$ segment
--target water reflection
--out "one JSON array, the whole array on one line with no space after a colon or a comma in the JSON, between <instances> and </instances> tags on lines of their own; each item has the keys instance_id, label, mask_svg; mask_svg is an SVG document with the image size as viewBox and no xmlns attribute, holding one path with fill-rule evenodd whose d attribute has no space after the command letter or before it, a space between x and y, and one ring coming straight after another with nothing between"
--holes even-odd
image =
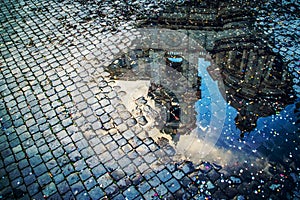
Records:
<instances>
[{"instance_id":1,"label":"water reflection","mask_svg":"<svg viewBox=\"0 0 300 200\"><path fill-rule=\"evenodd\" d=\"M189 52L183 48L179 48L180 44L169 43L166 49L150 48L151 45L133 50L119 57L107 68L112 78L122 91L119 95L129 111L133 113L136 122L159 144L169 143L176 151L176 156L187 158L192 161L198 162L203 159L226 165L237 160L244 160L257 163L262 162L260 167L267 166L266 160L260 162L257 151L270 137L270 131L261 126L261 119L275 127L274 120L280 113L285 112L286 105L292 102L290 78L281 62L279 57L271 53L267 49L248 43L246 39L233 43L223 39L216 41L212 56L208 55L204 50ZM244 137L246 132L252 132L243 139L238 136ZM292 114L288 113L282 113L285 117ZM154 36L150 35L148 39ZM169 37L161 37L165 39Z\"/></svg>"},{"instance_id":2,"label":"water reflection","mask_svg":"<svg viewBox=\"0 0 300 200\"><path fill-rule=\"evenodd\" d=\"M243 38L242 40L239 38L225 38L216 41L213 53L214 60L221 72L226 90L226 98L229 104L236 108L238 112L235 119L236 125L242 132L241 136L243 136L245 132L251 132L257 125L257 121L259 117L266 117L278 113L287 105L294 101L291 78L287 71L288 71L279 56L272 53L262 45L255 44L251 38Z\"/></svg>"},{"instance_id":3,"label":"water reflection","mask_svg":"<svg viewBox=\"0 0 300 200\"><path fill-rule=\"evenodd\" d=\"M278 113L288 104L294 101L294 97L291 93L292 89L289 75L285 72L283 64L277 56L265 50L253 49L239 49L220 42L215 48L212 62L205 62L205 58L200 58L197 69L197 64L192 63L185 59L181 52L171 52L160 50L151 49L143 50L139 49L123 55L112 63L108 69L114 79L118 79L130 81L137 80L150 80L150 85L148 91L148 96L154 100L161 110L161 115L164 122L162 126L160 122L159 129L170 134L179 132L185 134L195 128L196 120L195 115L194 104L196 101L196 111L198 114L198 128L203 129L210 123L212 114L212 107L217 105L222 101L220 97L212 97L219 92L228 103L230 105L238 111L234 119L235 125L241 132L243 138L244 133L253 131L257 125L257 120L261 117L269 116ZM207 85L202 81L203 77L208 82L218 78L217 87L211 83ZM222 77L214 77L220 73ZM225 88L220 89L224 83ZM222 45L227 47L222 50ZM201 103L197 102L201 98ZM204 93L209 90L208 94ZM211 121L219 121L214 119Z\"/></svg>"},{"instance_id":4,"label":"water reflection","mask_svg":"<svg viewBox=\"0 0 300 200\"><path fill-rule=\"evenodd\" d=\"M149 86L147 94L147 98L154 100L156 109L160 114L160 120L156 123L156 127L163 133L172 134L176 135L177 133L184 134L188 133L196 127L196 121L194 104L200 97L200 91L199 87L200 83L200 78L197 74L197 59L187 57L183 52L168 51L157 49L148 49L144 50L138 49L122 56L114 61L108 68L108 70L114 80L124 80L128 81L145 80L149 81Z\"/></svg>"}]
</instances>

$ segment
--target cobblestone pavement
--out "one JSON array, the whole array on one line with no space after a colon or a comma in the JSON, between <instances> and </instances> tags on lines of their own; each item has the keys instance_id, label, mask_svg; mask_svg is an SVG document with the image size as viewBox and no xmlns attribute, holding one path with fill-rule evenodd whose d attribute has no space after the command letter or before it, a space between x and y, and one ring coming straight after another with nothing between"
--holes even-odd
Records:
<instances>
[{"instance_id":1,"label":"cobblestone pavement","mask_svg":"<svg viewBox=\"0 0 300 200\"><path fill-rule=\"evenodd\" d=\"M266 140L258 149L257 163L261 163L258 156L263 155L263 159L270 157L275 161L256 172L256 164L238 161L220 166L216 163L202 161L196 162L180 159L175 156L175 149L167 143L154 141L139 123L134 123L134 119L120 98L118 92L110 79L110 74L105 70L114 59L133 48L132 41L141 35L135 30L130 20L121 20L118 27L109 26L106 22L99 21L97 13L85 13L86 5L71 1L24 1L2 0L0 10L1 30L0 49L1 53L0 64L0 90L1 94L0 105L1 128L0 133L0 199L185 199L202 199L207 198L220 199L269 198L276 199L288 196L295 199L299 198L299 144L299 138L294 129L283 125L279 127L282 132L291 133L291 144L282 139L282 135L278 136L279 140ZM290 155L276 155L277 147L291 146ZM296 104L289 108L292 113L295 108ZM289 127L295 118L287 122ZM113 12L107 8L107 13Z\"/></svg>"}]
</instances>

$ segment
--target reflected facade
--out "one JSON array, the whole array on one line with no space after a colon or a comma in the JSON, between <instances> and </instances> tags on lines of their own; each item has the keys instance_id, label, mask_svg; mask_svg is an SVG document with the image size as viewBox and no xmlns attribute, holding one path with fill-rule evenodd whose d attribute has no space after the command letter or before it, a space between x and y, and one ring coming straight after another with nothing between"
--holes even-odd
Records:
<instances>
[{"instance_id":1,"label":"reflected facade","mask_svg":"<svg viewBox=\"0 0 300 200\"><path fill-rule=\"evenodd\" d=\"M286 67L278 55L270 52L263 44L259 44L259 39L250 37L246 38L223 38L217 41L216 41L213 53L213 57L221 72L225 87L226 87L226 98L229 104L238 110L237 116L235 119L237 127L242 131L242 133L252 131L256 126L256 122L259 117L264 117L275 114L283 109L287 105L294 102L291 76L287 72Z\"/></svg>"}]
</instances>

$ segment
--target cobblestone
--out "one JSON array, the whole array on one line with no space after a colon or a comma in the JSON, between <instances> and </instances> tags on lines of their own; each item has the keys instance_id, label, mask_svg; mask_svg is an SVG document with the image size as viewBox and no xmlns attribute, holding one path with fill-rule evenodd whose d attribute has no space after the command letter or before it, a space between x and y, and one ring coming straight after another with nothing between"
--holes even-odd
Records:
<instances>
[{"instance_id":1,"label":"cobblestone","mask_svg":"<svg viewBox=\"0 0 300 200\"><path fill-rule=\"evenodd\" d=\"M95 200L101 198L103 198L105 196L103 190L102 191L99 187L95 187L91 190L90 190L89 194L90 194L91 199Z\"/></svg>"},{"instance_id":2,"label":"cobblestone","mask_svg":"<svg viewBox=\"0 0 300 200\"><path fill-rule=\"evenodd\" d=\"M99 186L105 188L110 185L113 181L111 177L108 173L107 173L103 175L97 179L97 182L101 185Z\"/></svg>"},{"instance_id":3,"label":"cobblestone","mask_svg":"<svg viewBox=\"0 0 300 200\"><path fill-rule=\"evenodd\" d=\"M114 78L108 71L108 66L129 48L134 38L138 38L138 31L129 24L136 24L133 19L126 19L128 8L132 9L133 15L129 18L135 18L142 13L164 13L169 4L161 1L156 5L150 5L145 1L141 7L135 2L95 2L44 1L39 2L29 1L25 2L9 0L1 3L1 11L0 20L3 26L1 31L0 86L0 156L0 193L5 200L5 190L14 192L14 198L23 199L99 199L103 198L116 199L193 199L210 198L209 191L213 198L235 199L244 198L245 193L245 198L254 197L258 186L249 184L255 171L249 163L236 163L231 166L230 162L222 169L208 162L200 163L184 162L176 156L175 148L167 142L164 147L157 142L152 132L155 127L146 126L151 123L147 115L143 117L137 116L123 102L124 95L129 95L130 91L122 92L115 85ZM299 53L298 49L281 46L276 50L288 60L296 60L293 56ZM293 172L297 177L298 149L291 151L294 160L289 160L285 165L294 162ZM251 170L227 172L234 165L250 166ZM283 179L287 183L287 169L282 170L278 167L278 174L284 174L278 180ZM264 189L266 197L277 198L270 188ZM292 129L288 129L283 127L279 132L290 133ZM281 36L277 36L281 44L287 42ZM230 143L231 150L235 153L234 149L237 143ZM273 128L263 130L265 136ZM269 179L264 179L266 185L271 185ZM227 137L235 141L234 137L223 134ZM190 15L198 11L196 6ZM251 140L243 143L251 146ZM144 10L136 12L137 6ZM296 180L290 185L295 185L300 180ZM178 1L174 1L172 5L177 6ZM295 23L290 23L288 27L293 27ZM180 138L187 136L180 133ZM285 142L280 143L275 145L280 146ZM291 141L298 141L298 137ZM221 174L225 171L226 177ZM205 33L206 38L211 37ZM184 3L179 8L185 7ZM288 195L294 195L293 191ZM191 35L196 35L191 31ZM272 157L272 152L268 151Z\"/></svg>"},{"instance_id":4,"label":"cobblestone","mask_svg":"<svg viewBox=\"0 0 300 200\"><path fill-rule=\"evenodd\" d=\"M135 199L139 194L137 190L132 186L130 187L124 192L123 191L123 195L126 197L124 198L131 199Z\"/></svg>"}]
</instances>

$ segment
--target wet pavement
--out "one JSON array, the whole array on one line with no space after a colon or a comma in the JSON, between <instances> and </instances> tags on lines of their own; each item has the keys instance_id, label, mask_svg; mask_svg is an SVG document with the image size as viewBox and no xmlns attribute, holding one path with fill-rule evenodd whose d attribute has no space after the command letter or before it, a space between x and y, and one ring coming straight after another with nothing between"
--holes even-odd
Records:
<instances>
[{"instance_id":1,"label":"wet pavement","mask_svg":"<svg viewBox=\"0 0 300 200\"><path fill-rule=\"evenodd\" d=\"M7 0L1 2L0 77L0 199L300 199L299 122L300 113L299 76L299 3L290 1L268 1L260 7L252 6L256 2L234 1L229 3L213 1L193 2L175 1L21 1Z\"/></svg>"}]
</instances>

